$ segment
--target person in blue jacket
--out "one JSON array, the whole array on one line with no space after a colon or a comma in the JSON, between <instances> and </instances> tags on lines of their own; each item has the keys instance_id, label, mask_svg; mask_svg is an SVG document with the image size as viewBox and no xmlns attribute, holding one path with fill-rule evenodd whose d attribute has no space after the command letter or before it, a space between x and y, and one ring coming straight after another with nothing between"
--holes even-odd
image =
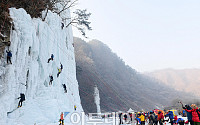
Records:
<instances>
[{"instance_id":1,"label":"person in blue jacket","mask_svg":"<svg viewBox=\"0 0 200 125\"><path fill-rule=\"evenodd\" d=\"M183 120L185 119L179 118L178 119L176 122L176 124L183 125L184 125L185 121Z\"/></svg>"},{"instance_id":2,"label":"person in blue jacket","mask_svg":"<svg viewBox=\"0 0 200 125\"><path fill-rule=\"evenodd\" d=\"M51 59L53 61L54 56L55 55L51 54L51 58L48 59L48 64Z\"/></svg>"},{"instance_id":3,"label":"person in blue jacket","mask_svg":"<svg viewBox=\"0 0 200 125\"><path fill-rule=\"evenodd\" d=\"M60 68L62 72L63 66L60 62Z\"/></svg>"},{"instance_id":4,"label":"person in blue jacket","mask_svg":"<svg viewBox=\"0 0 200 125\"><path fill-rule=\"evenodd\" d=\"M186 117L186 112L183 108L182 115L184 117Z\"/></svg>"},{"instance_id":5,"label":"person in blue jacket","mask_svg":"<svg viewBox=\"0 0 200 125\"><path fill-rule=\"evenodd\" d=\"M140 125L141 123L141 122L140 118L136 118L136 119L139 123Z\"/></svg>"},{"instance_id":6,"label":"person in blue jacket","mask_svg":"<svg viewBox=\"0 0 200 125\"><path fill-rule=\"evenodd\" d=\"M12 54L10 50L8 52L6 49L7 57L7 64L8 62L8 61L12 64L11 60Z\"/></svg>"},{"instance_id":7,"label":"person in blue jacket","mask_svg":"<svg viewBox=\"0 0 200 125\"><path fill-rule=\"evenodd\" d=\"M173 113L174 112L170 111L165 115L169 117L170 121L169 123L171 123L171 125L173 125L173 121L174 117L173 118Z\"/></svg>"}]
</instances>

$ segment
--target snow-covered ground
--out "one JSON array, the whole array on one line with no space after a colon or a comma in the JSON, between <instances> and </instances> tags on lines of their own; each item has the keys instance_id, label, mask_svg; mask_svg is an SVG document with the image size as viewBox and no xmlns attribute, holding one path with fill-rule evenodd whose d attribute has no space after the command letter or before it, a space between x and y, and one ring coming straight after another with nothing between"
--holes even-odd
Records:
<instances>
[{"instance_id":1,"label":"snow-covered ground","mask_svg":"<svg viewBox=\"0 0 200 125\"><path fill-rule=\"evenodd\" d=\"M88 118L86 117L85 123L89 124L96 123L94 124L105 125L137 125L136 122L137 124L136 120L134 120L131 122L130 123L130 119L125 122L123 119L123 124L119 124L120 122L119 117L116 118L112 117L106 118L90 117ZM172 124L168 122L171 120L167 121L166 121L162 124L165 125L170 125ZM187 117L178 116L178 118L181 118L185 120L186 121L187 121ZM146 125L150 124L149 123L149 121L147 118L145 124ZM167 120L170 118L166 117L165 120ZM157 124L159 125L159 123Z\"/></svg>"},{"instance_id":2,"label":"snow-covered ground","mask_svg":"<svg viewBox=\"0 0 200 125\"><path fill-rule=\"evenodd\" d=\"M11 31L10 40L11 38L11 45L9 49L12 51L12 65L6 63L6 53L0 61L0 125L34 125L36 122L36 125L57 125L61 112L70 112L65 119L65 124L71 124L69 115L74 112L74 105L78 106L76 112L82 112L83 110L80 101L78 85L76 78L76 69L74 54L74 49L72 44L73 38L71 27L61 29L61 18L56 14L49 12L45 22L38 18L37 19L33 19L28 15L24 9L20 9L10 8L10 14L14 23L14 30ZM18 108L17 109L20 93L25 93L26 99L22 107ZM62 63L64 68L59 77L57 79L57 68L60 68L60 63ZM49 86L49 75L53 75L54 79L52 86ZM50 58L51 54L54 54L54 60L47 63L48 58ZM68 93L64 93L64 90L61 84L66 84ZM11 110L13 112L7 115Z\"/></svg>"}]
</instances>

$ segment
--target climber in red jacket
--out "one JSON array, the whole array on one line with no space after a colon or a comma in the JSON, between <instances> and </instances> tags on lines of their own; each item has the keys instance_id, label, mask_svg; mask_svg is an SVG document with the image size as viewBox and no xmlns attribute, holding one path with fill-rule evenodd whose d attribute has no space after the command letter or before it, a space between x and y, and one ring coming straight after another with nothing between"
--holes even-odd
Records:
<instances>
[{"instance_id":1,"label":"climber in red jacket","mask_svg":"<svg viewBox=\"0 0 200 125\"><path fill-rule=\"evenodd\" d=\"M60 116L60 121L59 119L60 123L59 125L64 125L64 116L63 111Z\"/></svg>"}]
</instances>

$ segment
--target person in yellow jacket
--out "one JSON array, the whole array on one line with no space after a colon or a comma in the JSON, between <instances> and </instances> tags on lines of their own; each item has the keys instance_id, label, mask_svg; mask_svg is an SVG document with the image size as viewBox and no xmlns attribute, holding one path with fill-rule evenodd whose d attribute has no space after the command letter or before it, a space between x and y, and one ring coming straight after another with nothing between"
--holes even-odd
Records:
<instances>
[{"instance_id":1,"label":"person in yellow jacket","mask_svg":"<svg viewBox=\"0 0 200 125\"><path fill-rule=\"evenodd\" d=\"M137 118L140 118L141 122L141 125L145 125L145 117L143 113L142 112L140 117Z\"/></svg>"},{"instance_id":2,"label":"person in yellow jacket","mask_svg":"<svg viewBox=\"0 0 200 125\"><path fill-rule=\"evenodd\" d=\"M74 107L75 112L77 107L75 104Z\"/></svg>"},{"instance_id":3,"label":"person in yellow jacket","mask_svg":"<svg viewBox=\"0 0 200 125\"><path fill-rule=\"evenodd\" d=\"M60 68L56 68L58 69L57 77L58 77L62 70Z\"/></svg>"}]
</instances>

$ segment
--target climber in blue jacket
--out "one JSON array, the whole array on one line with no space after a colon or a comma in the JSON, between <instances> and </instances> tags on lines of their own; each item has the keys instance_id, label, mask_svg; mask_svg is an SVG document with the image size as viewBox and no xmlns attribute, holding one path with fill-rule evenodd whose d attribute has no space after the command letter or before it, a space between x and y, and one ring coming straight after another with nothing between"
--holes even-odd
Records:
<instances>
[{"instance_id":1,"label":"climber in blue jacket","mask_svg":"<svg viewBox=\"0 0 200 125\"><path fill-rule=\"evenodd\" d=\"M11 59L12 55L12 54L10 50L8 52L6 49L7 57L7 64L9 60L12 65Z\"/></svg>"},{"instance_id":2,"label":"climber in blue jacket","mask_svg":"<svg viewBox=\"0 0 200 125\"><path fill-rule=\"evenodd\" d=\"M62 72L63 66L60 62L60 68Z\"/></svg>"},{"instance_id":3,"label":"climber in blue jacket","mask_svg":"<svg viewBox=\"0 0 200 125\"><path fill-rule=\"evenodd\" d=\"M48 59L48 64L51 59L53 61L54 56L55 55L51 54L51 58Z\"/></svg>"}]
</instances>

